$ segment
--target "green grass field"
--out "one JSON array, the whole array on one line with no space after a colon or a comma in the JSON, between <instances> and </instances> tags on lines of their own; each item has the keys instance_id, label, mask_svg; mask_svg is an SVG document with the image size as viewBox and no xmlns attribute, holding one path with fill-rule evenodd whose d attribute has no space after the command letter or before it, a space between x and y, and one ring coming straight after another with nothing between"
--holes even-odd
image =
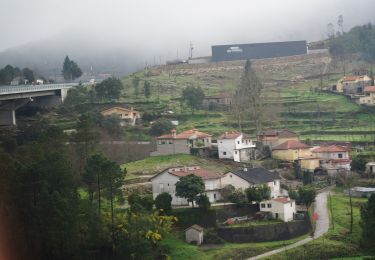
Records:
<instances>
[{"instance_id":1,"label":"green grass field","mask_svg":"<svg viewBox=\"0 0 375 260\"><path fill-rule=\"evenodd\" d=\"M331 141L370 142L375 141L375 124L374 111L368 110L350 101L344 96L326 92L319 92L319 79L307 79L297 82L289 81L280 86L266 86L264 93L266 103L264 121L264 128L289 128L299 133L302 140ZM125 87L123 95L123 101L134 102L145 102L146 98L142 95L144 80L150 81L152 88L152 94L149 100L158 104L160 109L170 109L176 112L176 117L180 118L180 124L176 130L181 131L195 127L199 129L213 134L217 136L223 132L239 129L230 111L224 111L216 112L200 110L195 115L191 115L189 109L181 106L180 102L175 99L181 96L183 88L189 85L201 86L206 95L224 92L233 92L241 74L241 66L234 70L190 71L182 73L163 71L159 74L153 75L147 75L143 70L127 77L123 80ZM264 68L257 71L264 82L273 82L279 80L290 80L295 75L310 75L309 65L311 70L316 69L314 64L298 63L283 65L285 69L276 69ZM332 86L343 74L334 74L324 78L324 86ZM253 123L245 120L243 131L254 136L255 128ZM135 97L132 81L135 75L140 79L139 89L140 93L138 97ZM140 105L139 109L144 110L144 105Z\"/></svg>"}]
</instances>

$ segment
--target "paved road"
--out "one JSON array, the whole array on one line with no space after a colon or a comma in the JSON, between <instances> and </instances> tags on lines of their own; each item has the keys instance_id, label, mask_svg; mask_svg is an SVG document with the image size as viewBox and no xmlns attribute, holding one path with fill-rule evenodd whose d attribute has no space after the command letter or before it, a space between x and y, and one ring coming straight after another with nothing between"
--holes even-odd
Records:
<instances>
[{"instance_id":1,"label":"paved road","mask_svg":"<svg viewBox=\"0 0 375 260\"><path fill-rule=\"evenodd\" d=\"M316 203L315 201L314 206L315 212L317 212L319 217L316 223L316 227L315 232L314 239L319 237L326 233L328 231L329 227L329 215L327 205L327 196L328 192L326 190L325 192L319 193L316 198ZM273 250L257 256L247 259L249 260L253 260L262 258L270 256L284 251L290 249L300 246L309 242L313 240L313 238L309 237L295 243L279 249Z\"/></svg>"}]
</instances>

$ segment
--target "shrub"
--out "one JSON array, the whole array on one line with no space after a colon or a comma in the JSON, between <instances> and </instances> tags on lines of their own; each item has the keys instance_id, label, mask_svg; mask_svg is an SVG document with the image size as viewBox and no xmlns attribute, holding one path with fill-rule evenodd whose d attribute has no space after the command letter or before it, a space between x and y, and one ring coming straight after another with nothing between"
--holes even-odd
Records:
<instances>
[{"instance_id":1,"label":"shrub","mask_svg":"<svg viewBox=\"0 0 375 260\"><path fill-rule=\"evenodd\" d=\"M155 198L155 205L158 210L170 211L171 210L171 206L172 196L168 193L164 192L160 194Z\"/></svg>"},{"instance_id":2,"label":"shrub","mask_svg":"<svg viewBox=\"0 0 375 260\"><path fill-rule=\"evenodd\" d=\"M240 206L246 204L247 202L247 198L243 190L241 189L236 189L229 197L229 201L236 204Z\"/></svg>"},{"instance_id":3,"label":"shrub","mask_svg":"<svg viewBox=\"0 0 375 260\"><path fill-rule=\"evenodd\" d=\"M153 136L159 136L166 133L170 132L173 128L173 126L169 119L162 118L157 120L152 124L152 125L150 129L150 134Z\"/></svg>"},{"instance_id":4,"label":"shrub","mask_svg":"<svg viewBox=\"0 0 375 260\"><path fill-rule=\"evenodd\" d=\"M133 193L129 195L128 200L130 207L132 211L139 211L144 210L151 211L153 207L154 202L152 196L153 195L147 195L141 196L137 193Z\"/></svg>"},{"instance_id":5,"label":"shrub","mask_svg":"<svg viewBox=\"0 0 375 260\"><path fill-rule=\"evenodd\" d=\"M200 208L204 209L205 210L209 209L211 205L211 204L208 197L204 194L202 194L197 197L196 201Z\"/></svg>"}]
</instances>

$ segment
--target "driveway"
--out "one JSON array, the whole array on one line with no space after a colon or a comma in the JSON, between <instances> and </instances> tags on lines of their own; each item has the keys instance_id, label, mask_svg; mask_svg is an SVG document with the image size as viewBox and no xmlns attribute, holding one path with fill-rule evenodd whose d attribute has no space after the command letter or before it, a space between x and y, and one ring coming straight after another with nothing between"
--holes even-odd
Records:
<instances>
[{"instance_id":1,"label":"driveway","mask_svg":"<svg viewBox=\"0 0 375 260\"><path fill-rule=\"evenodd\" d=\"M318 219L316 222L316 227L314 235L314 238L310 237L306 238L288 246L267 252L263 254L253 257L247 259L249 260L258 259L271 256L278 253L283 252L286 250L294 248L305 244L323 235L328 231L329 227L329 215L327 205L327 197L328 191L323 191L325 192L320 193L316 196L316 200L314 204L314 208L318 215Z\"/></svg>"}]
</instances>

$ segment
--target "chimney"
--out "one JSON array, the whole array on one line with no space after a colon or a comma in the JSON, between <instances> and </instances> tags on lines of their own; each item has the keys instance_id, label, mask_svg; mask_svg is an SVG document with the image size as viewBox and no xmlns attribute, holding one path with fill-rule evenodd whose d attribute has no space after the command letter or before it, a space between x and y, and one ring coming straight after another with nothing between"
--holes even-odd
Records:
<instances>
[{"instance_id":1,"label":"chimney","mask_svg":"<svg viewBox=\"0 0 375 260\"><path fill-rule=\"evenodd\" d=\"M196 134L197 133L197 129L195 127L193 130L193 134Z\"/></svg>"},{"instance_id":2,"label":"chimney","mask_svg":"<svg viewBox=\"0 0 375 260\"><path fill-rule=\"evenodd\" d=\"M174 129L171 130L172 136L174 138L176 138L176 130Z\"/></svg>"},{"instance_id":3,"label":"chimney","mask_svg":"<svg viewBox=\"0 0 375 260\"><path fill-rule=\"evenodd\" d=\"M131 107L130 110L133 111L133 107Z\"/></svg>"},{"instance_id":4,"label":"chimney","mask_svg":"<svg viewBox=\"0 0 375 260\"><path fill-rule=\"evenodd\" d=\"M228 134L228 132L225 132L225 138Z\"/></svg>"}]
</instances>

